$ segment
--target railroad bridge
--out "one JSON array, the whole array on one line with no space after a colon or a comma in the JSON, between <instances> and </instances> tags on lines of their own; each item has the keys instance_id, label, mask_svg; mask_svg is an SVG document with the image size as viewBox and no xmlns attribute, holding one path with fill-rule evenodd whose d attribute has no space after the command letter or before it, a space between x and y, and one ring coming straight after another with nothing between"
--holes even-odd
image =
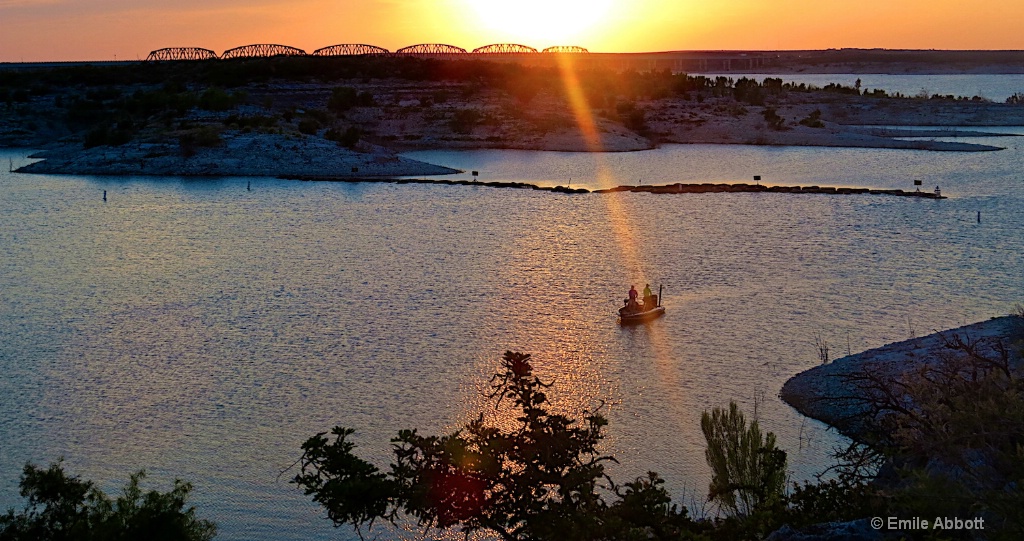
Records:
<instances>
[{"instance_id":1,"label":"railroad bridge","mask_svg":"<svg viewBox=\"0 0 1024 541\"><path fill-rule=\"evenodd\" d=\"M499 43L479 47L470 51L453 45L438 43L425 43L404 47L392 52L384 48L367 44L338 44L320 48L309 54L299 48L276 44L252 44L229 49L219 56L212 50L196 47L173 47L155 50L149 54L146 61L162 61L261 58L284 56L350 57L359 56L403 56L451 59L479 59L547 66L554 64L554 60L561 57L570 57L578 66L640 71L667 70L674 72L728 72L734 70L751 71L777 63L778 55L765 52L703 51L681 51L638 53L592 53L580 46L554 46L540 50L523 44Z\"/></svg>"}]
</instances>

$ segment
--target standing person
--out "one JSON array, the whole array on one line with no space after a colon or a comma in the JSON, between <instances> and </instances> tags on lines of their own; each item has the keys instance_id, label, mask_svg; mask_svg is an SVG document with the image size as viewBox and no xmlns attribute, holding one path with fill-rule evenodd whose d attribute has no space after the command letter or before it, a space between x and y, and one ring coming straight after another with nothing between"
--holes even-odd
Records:
<instances>
[{"instance_id":1,"label":"standing person","mask_svg":"<svg viewBox=\"0 0 1024 541\"><path fill-rule=\"evenodd\" d=\"M643 293L643 300L645 308L649 308L653 305L652 300L653 295L649 284L646 284Z\"/></svg>"},{"instance_id":2,"label":"standing person","mask_svg":"<svg viewBox=\"0 0 1024 541\"><path fill-rule=\"evenodd\" d=\"M629 305L634 306L636 305L636 301L638 296L638 292L635 287L635 285L631 285L631 287L628 293L629 299Z\"/></svg>"}]
</instances>

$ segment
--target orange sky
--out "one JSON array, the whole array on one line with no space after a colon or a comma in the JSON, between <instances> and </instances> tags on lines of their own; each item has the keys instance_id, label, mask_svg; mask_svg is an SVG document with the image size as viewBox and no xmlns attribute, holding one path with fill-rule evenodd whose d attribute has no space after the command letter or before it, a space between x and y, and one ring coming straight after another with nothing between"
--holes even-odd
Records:
<instances>
[{"instance_id":1,"label":"orange sky","mask_svg":"<svg viewBox=\"0 0 1024 541\"><path fill-rule=\"evenodd\" d=\"M172 2L141 0L0 0L0 61L144 59L151 50L173 46L199 46L221 52L232 47L254 43L278 43L312 51L320 47L341 43L367 43L392 50L418 43L446 43L469 49L497 42L521 43L540 49L553 45L581 45L595 52L628 52L705 49L819 49L844 47L938 49L1024 49L1024 1L984 0L969 2L942 0L862 0L855 2L832 0L509 0L505 3L485 0L182 0Z\"/></svg>"}]
</instances>

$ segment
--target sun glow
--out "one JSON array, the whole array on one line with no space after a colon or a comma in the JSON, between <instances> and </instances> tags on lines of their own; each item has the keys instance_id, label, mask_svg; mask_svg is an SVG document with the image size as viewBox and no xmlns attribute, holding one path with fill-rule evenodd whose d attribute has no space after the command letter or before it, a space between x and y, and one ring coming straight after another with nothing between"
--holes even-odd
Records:
<instances>
[{"instance_id":1,"label":"sun glow","mask_svg":"<svg viewBox=\"0 0 1024 541\"><path fill-rule=\"evenodd\" d=\"M537 43L544 47L552 45L572 45L571 41L580 38L589 30L600 23L605 22L612 4L612 0L521 0L514 2L503 2L491 0L463 0L475 13L479 22L489 30L501 34L503 39Z\"/></svg>"}]
</instances>

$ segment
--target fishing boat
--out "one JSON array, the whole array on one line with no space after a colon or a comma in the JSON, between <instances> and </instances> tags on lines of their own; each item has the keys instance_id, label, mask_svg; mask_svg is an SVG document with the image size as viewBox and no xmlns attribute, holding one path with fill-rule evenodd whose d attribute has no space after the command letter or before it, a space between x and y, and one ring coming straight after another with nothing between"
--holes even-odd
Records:
<instances>
[{"instance_id":1,"label":"fishing boat","mask_svg":"<svg viewBox=\"0 0 1024 541\"><path fill-rule=\"evenodd\" d=\"M625 305L618 310L621 324L648 321L659 317L665 313L665 307L661 305L661 297L662 287L659 285L659 293L644 299L644 302L635 302L625 301Z\"/></svg>"}]
</instances>

